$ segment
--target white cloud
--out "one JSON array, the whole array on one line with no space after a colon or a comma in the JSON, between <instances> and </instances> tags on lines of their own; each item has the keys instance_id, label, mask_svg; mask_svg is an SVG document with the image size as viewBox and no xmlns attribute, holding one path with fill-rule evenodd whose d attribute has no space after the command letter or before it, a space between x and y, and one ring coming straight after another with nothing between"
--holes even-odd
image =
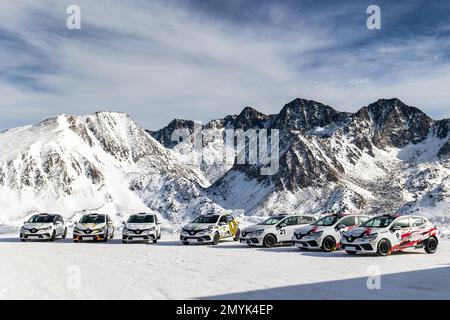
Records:
<instances>
[{"instance_id":1,"label":"white cloud","mask_svg":"<svg viewBox=\"0 0 450 320\"><path fill-rule=\"evenodd\" d=\"M331 17L298 18L288 29L282 22L295 16L281 6L271 6L267 24L261 23L239 24L214 18L173 2L161 1L76 1L82 10L82 31L69 31L65 29L66 7L74 1L41 0L2 3L0 14L0 28L12 35L14 40L0 39L8 48L0 53L0 70L5 76L0 79L0 109L2 113L0 129L31 122L59 113L85 114L101 109L121 110L127 112L148 128L154 129L162 126L174 117L205 120L239 111L245 105L252 105L265 112L277 112L283 104L297 97L316 99L345 110L353 110L381 97L399 97L437 115L450 96L447 90L441 90L450 76L448 64L442 61L438 51L443 44L432 38L422 39L397 45L390 43L378 48L347 48L356 40L364 40L368 35L357 33L337 37L332 31L333 25L320 23ZM436 53L430 63L413 63L414 57L425 57L434 49Z\"/></svg>"}]
</instances>

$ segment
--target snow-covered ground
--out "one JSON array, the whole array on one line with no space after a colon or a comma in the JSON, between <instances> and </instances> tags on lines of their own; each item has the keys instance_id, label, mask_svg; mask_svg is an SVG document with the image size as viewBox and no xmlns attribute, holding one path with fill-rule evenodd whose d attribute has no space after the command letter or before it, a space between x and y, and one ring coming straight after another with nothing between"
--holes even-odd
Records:
<instances>
[{"instance_id":1,"label":"snow-covered ground","mask_svg":"<svg viewBox=\"0 0 450 320\"><path fill-rule=\"evenodd\" d=\"M173 235L156 244L133 244L123 245L118 239L105 243L88 243L74 244L68 239L55 242L34 242L20 243L15 234L2 234L0 238L0 299L195 299L199 298L216 299L429 299L450 299L450 241L442 241L436 255L428 255L422 250L413 250L385 257L367 256L347 256L343 251L329 254L318 252L302 252L290 246L270 249L252 248L233 242L224 242L217 246L182 246ZM367 288L368 277L381 271L381 290Z\"/></svg>"}]
</instances>

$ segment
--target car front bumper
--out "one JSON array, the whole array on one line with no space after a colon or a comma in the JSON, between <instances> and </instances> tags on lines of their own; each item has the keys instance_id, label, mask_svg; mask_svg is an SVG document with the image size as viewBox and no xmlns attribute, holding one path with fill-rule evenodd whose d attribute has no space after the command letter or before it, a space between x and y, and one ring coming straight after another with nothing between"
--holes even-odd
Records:
<instances>
[{"instance_id":1,"label":"car front bumper","mask_svg":"<svg viewBox=\"0 0 450 320\"><path fill-rule=\"evenodd\" d=\"M213 241L213 233L209 234L205 234L201 233L195 235L191 235L187 233L184 233L180 234L180 239L182 242L197 243L208 243Z\"/></svg>"},{"instance_id":2,"label":"car front bumper","mask_svg":"<svg viewBox=\"0 0 450 320\"><path fill-rule=\"evenodd\" d=\"M300 239L298 239L294 236L293 240L293 245L294 245L299 248L306 249L320 249L322 244L322 237L311 237L305 236Z\"/></svg>"},{"instance_id":3,"label":"car front bumper","mask_svg":"<svg viewBox=\"0 0 450 320\"><path fill-rule=\"evenodd\" d=\"M76 241L101 241L105 240L106 235L104 233L98 234L84 234L74 233L73 236L73 240Z\"/></svg>"},{"instance_id":4,"label":"car front bumper","mask_svg":"<svg viewBox=\"0 0 450 320\"><path fill-rule=\"evenodd\" d=\"M155 240L157 237L155 232L150 232L148 233L137 234L135 233L123 233L122 236L122 240L129 242L133 242L133 241L137 242L142 241L148 241Z\"/></svg>"},{"instance_id":5,"label":"car front bumper","mask_svg":"<svg viewBox=\"0 0 450 320\"><path fill-rule=\"evenodd\" d=\"M376 253L377 249L377 241L360 241L356 240L352 242L347 241L343 239L341 242L341 248L346 251L356 252L375 253Z\"/></svg>"},{"instance_id":6,"label":"car front bumper","mask_svg":"<svg viewBox=\"0 0 450 320\"><path fill-rule=\"evenodd\" d=\"M252 235L244 237L241 236L239 240L241 244L242 243L245 243L250 246L262 246L263 244L263 237L261 236L250 236Z\"/></svg>"},{"instance_id":7,"label":"car front bumper","mask_svg":"<svg viewBox=\"0 0 450 320\"><path fill-rule=\"evenodd\" d=\"M32 232L28 230L24 230L26 231L21 231L20 236L21 239L33 240L37 240L42 239L40 240L46 239L50 239L51 237L52 231L47 230L41 231Z\"/></svg>"}]
</instances>

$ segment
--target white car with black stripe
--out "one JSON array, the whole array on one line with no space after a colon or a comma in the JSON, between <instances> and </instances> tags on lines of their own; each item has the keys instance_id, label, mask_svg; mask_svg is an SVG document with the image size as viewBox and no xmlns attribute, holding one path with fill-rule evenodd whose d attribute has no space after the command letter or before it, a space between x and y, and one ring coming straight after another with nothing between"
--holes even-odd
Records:
<instances>
[{"instance_id":1,"label":"white car with black stripe","mask_svg":"<svg viewBox=\"0 0 450 320\"><path fill-rule=\"evenodd\" d=\"M294 231L315 221L314 217L302 215L274 215L260 223L246 228L241 232L240 239L240 243L246 243L250 246L255 246L272 247L276 245L292 245L292 239Z\"/></svg>"}]
</instances>

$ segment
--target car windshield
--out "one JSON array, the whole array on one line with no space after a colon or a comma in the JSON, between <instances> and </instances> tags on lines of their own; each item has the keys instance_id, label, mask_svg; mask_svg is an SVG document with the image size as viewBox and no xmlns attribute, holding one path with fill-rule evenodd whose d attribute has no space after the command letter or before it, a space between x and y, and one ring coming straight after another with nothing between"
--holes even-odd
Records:
<instances>
[{"instance_id":1,"label":"car windshield","mask_svg":"<svg viewBox=\"0 0 450 320\"><path fill-rule=\"evenodd\" d=\"M219 218L219 215L213 215L209 216L200 216L196 218L192 221L192 223L207 224L212 224L217 222Z\"/></svg>"},{"instance_id":2,"label":"car windshield","mask_svg":"<svg viewBox=\"0 0 450 320\"><path fill-rule=\"evenodd\" d=\"M154 219L153 215L133 215L131 216L130 216L127 222L130 223L154 223Z\"/></svg>"},{"instance_id":3,"label":"car windshield","mask_svg":"<svg viewBox=\"0 0 450 320\"><path fill-rule=\"evenodd\" d=\"M321 218L312 224L318 226L333 226L340 218L340 217L332 215Z\"/></svg>"},{"instance_id":4,"label":"car windshield","mask_svg":"<svg viewBox=\"0 0 450 320\"><path fill-rule=\"evenodd\" d=\"M28 221L28 223L53 223L55 219L55 216L49 215L34 215L36 216L32 216Z\"/></svg>"},{"instance_id":5,"label":"car windshield","mask_svg":"<svg viewBox=\"0 0 450 320\"><path fill-rule=\"evenodd\" d=\"M259 225L274 225L284 218L285 217L271 217L267 219L263 222L259 223Z\"/></svg>"},{"instance_id":6,"label":"car windshield","mask_svg":"<svg viewBox=\"0 0 450 320\"><path fill-rule=\"evenodd\" d=\"M387 227L396 219L393 217L375 217L362 224L361 227L384 228Z\"/></svg>"},{"instance_id":7,"label":"car windshield","mask_svg":"<svg viewBox=\"0 0 450 320\"><path fill-rule=\"evenodd\" d=\"M105 221L105 216L103 215L86 215L81 218L80 223L93 223L97 224L104 223Z\"/></svg>"}]
</instances>

